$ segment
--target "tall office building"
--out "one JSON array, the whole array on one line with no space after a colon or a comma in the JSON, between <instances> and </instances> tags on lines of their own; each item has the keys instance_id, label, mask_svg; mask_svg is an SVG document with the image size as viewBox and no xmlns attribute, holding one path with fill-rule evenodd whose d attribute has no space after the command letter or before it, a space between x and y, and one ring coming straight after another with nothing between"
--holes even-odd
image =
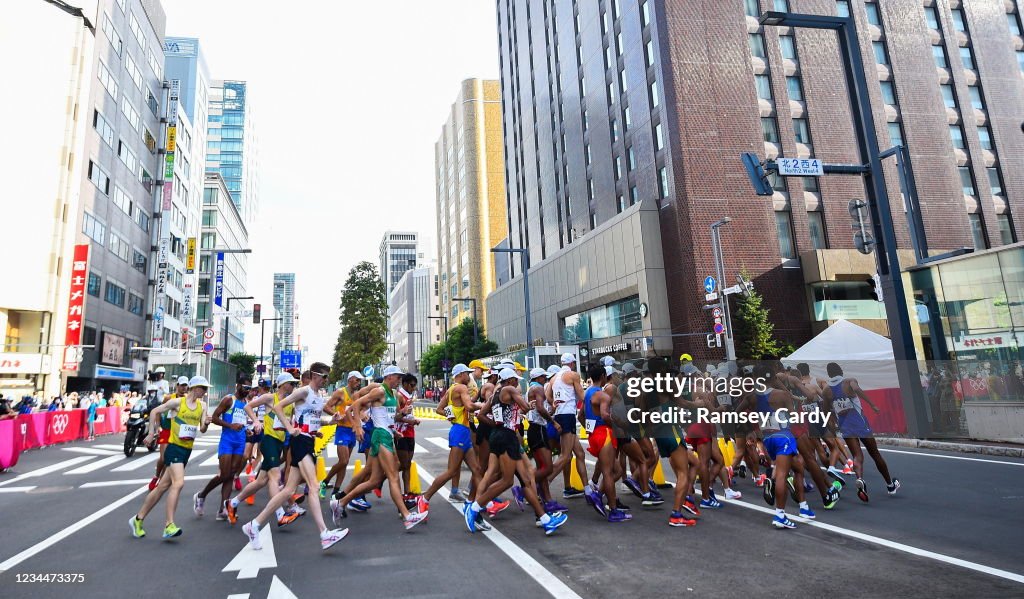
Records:
<instances>
[{"instance_id":1,"label":"tall office building","mask_svg":"<svg viewBox=\"0 0 1024 599\"><path fill-rule=\"evenodd\" d=\"M831 164L859 162L837 42L831 32L759 26L757 17L767 9L853 16L868 69L876 132L883 145L904 142L910 150L932 253L970 245L980 248L1014 242L1024 208L1024 142L1018 129L1024 117L1019 3L988 0L954 4L917 0L868 1L794 0L723 2L498 0L510 246L528 249L532 267L544 276L531 285L536 336L591 343L622 357L639 356L636 346L721 356L721 350L707 350L702 335L710 330L702 282L713 270L709 226L725 216L733 221L722 227L727 285L744 269L765 297L780 338L799 343L837 318L847 318L886 333L885 314L870 299L869 276L874 273L874 256L863 257L853 249L848 202L863 195L863 183L852 177L775 178L773 198L755 197L738 160L744 151L766 158L813 156ZM523 301L517 260L510 263L517 279L491 295L489 330L507 343L515 339L522 317L493 322L493 314L514 314ZM903 258L911 244L905 217L897 199L892 208ZM885 180L891 198L900 198L897 171L888 163Z\"/></svg>"},{"instance_id":2,"label":"tall office building","mask_svg":"<svg viewBox=\"0 0 1024 599\"><path fill-rule=\"evenodd\" d=\"M273 355L279 356L282 349L298 349L295 332L296 318L295 285L295 273L274 273L273 306L281 320L275 323L272 348Z\"/></svg>"},{"instance_id":3,"label":"tall office building","mask_svg":"<svg viewBox=\"0 0 1024 599\"><path fill-rule=\"evenodd\" d=\"M206 170L219 172L225 181L232 198L243 217L243 222L248 226L252 224L259 207L259 164L257 136L248 82L216 79L211 86L210 95L207 163Z\"/></svg>"},{"instance_id":4,"label":"tall office building","mask_svg":"<svg viewBox=\"0 0 1024 599\"><path fill-rule=\"evenodd\" d=\"M417 266L418 260L422 260L423 256L419 251L418 236L417 232L400 232L386 231L382 239L379 250L379 259L380 275L385 286L388 297L405 272Z\"/></svg>"},{"instance_id":5,"label":"tall office building","mask_svg":"<svg viewBox=\"0 0 1024 599\"><path fill-rule=\"evenodd\" d=\"M439 289L436 265L431 264L406 271L388 298L389 312L389 337L393 346L393 358L403 371L419 375L419 361L424 349L442 340L443 328L440 320L432 317L439 316Z\"/></svg>"},{"instance_id":6,"label":"tall office building","mask_svg":"<svg viewBox=\"0 0 1024 599\"><path fill-rule=\"evenodd\" d=\"M505 193L501 103L499 81L468 79L463 82L435 147L438 262L441 313L449 316L449 326L454 326L465 317L472 317L472 302L454 301L453 298L472 298L476 300L481 329L486 326L485 298L497 285L494 268L495 260L490 250L508 235Z\"/></svg>"}]
</instances>

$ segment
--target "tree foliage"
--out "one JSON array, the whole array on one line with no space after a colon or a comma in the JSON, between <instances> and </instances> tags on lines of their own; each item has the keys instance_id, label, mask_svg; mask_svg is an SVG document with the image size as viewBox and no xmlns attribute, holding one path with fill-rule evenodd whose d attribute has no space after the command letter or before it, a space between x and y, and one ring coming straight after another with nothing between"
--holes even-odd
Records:
<instances>
[{"instance_id":1,"label":"tree foliage","mask_svg":"<svg viewBox=\"0 0 1024 599\"><path fill-rule=\"evenodd\" d=\"M341 380L348 371L361 369L368 364L376 364L387 350L386 338L387 332L387 304L384 284L380 277L376 266L372 263L364 261L359 263L350 270L341 294L339 322L341 326L332 361L331 381Z\"/></svg>"},{"instance_id":2,"label":"tree foliage","mask_svg":"<svg viewBox=\"0 0 1024 599\"><path fill-rule=\"evenodd\" d=\"M238 370L238 374L247 374L251 376L254 374L256 365L259 360L258 356L243 352L232 353L228 358L228 362L235 366Z\"/></svg>"},{"instance_id":3,"label":"tree foliage","mask_svg":"<svg viewBox=\"0 0 1024 599\"><path fill-rule=\"evenodd\" d=\"M438 378L443 376L442 360L447 359L453 365L459 363L467 364L474 359L487 357L498 353L498 345L492 341L488 340L484 331L479 329L479 341L474 345L474 320L466 318L448 332L447 342L431 345L422 353L420 365L420 372Z\"/></svg>"},{"instance_id":4,"label":"tree foliage","mask_svg":"<svg viewBox=\"0 0 1024 599\"><path fill-rule=\"evenodd\" d=\"M735 325L738 344L737 351L737 358L757 360L780 357L783 347L774 335L774 326L769 317L769 311L764 305L764 300L760 293L755 290L751 290L750 295L738 298L735 316Z\"/></svg>"}]
</instances>

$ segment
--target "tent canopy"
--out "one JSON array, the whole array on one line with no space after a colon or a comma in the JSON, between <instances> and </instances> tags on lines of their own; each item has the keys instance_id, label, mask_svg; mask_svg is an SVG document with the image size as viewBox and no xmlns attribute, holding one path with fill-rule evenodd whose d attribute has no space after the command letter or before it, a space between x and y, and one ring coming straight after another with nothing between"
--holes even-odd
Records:
<instances>
[{"instance_id":1,"label":"tent canopy","mask_svg":"<svg viewBox=\"0 0 1024 599\"><path fill-rule=\"evenodd\" d=\"M857 379L863 389L879 389L899 387L891 341L885 337L845 320L840 319L782 361L787 366L792 366L805 361L810 367L812 376L827 380L826 365L830 362L836 362L841 366L846 377Z\"/></svg>"}]
</instances>

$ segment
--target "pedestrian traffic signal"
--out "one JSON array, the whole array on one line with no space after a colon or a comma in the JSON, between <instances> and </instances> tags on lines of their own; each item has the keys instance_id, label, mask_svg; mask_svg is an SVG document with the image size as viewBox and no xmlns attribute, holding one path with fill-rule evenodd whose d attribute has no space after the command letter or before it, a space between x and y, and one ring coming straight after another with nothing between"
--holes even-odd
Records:
<instances>
[{"instance_id":1,"label":"pedestrian traffic signal","mask_svg":"<svg viewBox=\"0 0 1024 599\"><path fill-rule=\"evenodd\" d=\"M775 193L763 165L756 154L747 152L742 154L743 163L749 178L756 194L760 196L771 196Z\"/></svg>"},{"instance_id":2,"label":"pedestrian traffic signal","mask_svg":"<svg viewBox=\"0 0 1024 599\"><path fill-rule=\"evenodd\" d=\"M253 305L253 324L260 324L261 320L261 304L257 303Z\"/></svg>"},{"instance_id":3,"label":"pedestrian traffic signal","mask_svg":"<svg viewBox=\"0 0 1024 599\"><path fill-rule=\"evenodd\" d=\"M867 281L871 288L870 294L873 299L878 302L883 302L884 299L881 282L879 274L877 272L871 277Z\"/></svg>"}]
</instances>

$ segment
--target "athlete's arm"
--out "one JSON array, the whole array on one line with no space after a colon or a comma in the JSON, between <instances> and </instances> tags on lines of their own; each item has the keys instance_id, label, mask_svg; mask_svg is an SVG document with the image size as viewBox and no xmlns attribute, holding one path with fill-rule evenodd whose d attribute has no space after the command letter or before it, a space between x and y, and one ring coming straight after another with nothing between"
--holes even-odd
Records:
<instances>
[{"instance_id":1,"label":"athlete's arm","mask_svg":"<svg viewBox=\"0 0 1024 599\"><path fill-rule=\"evenodd\" d=\"M602 389L594 393L594 397L592 397L592 405L595 399L597 400L599 413L600 417L607 422L613 422L613 418L610 410L611 400L611 396Z\"/></svg>"},{"instance_id":2,"label":"athlete's arm","mask_svg":"<svg viewBox=\"0 0 1024 599\"><path fill-rule=\"evenodd\" d=\"M446 416L445 409L448 405L448 395L449 394L445 393L440 400L436 408L435 409L435 413L442 416Z\"/></svg>"},{"instance_id":3,"label":"athlete's arm","mask_svg":"<svg viewBox=\"0 0 1024 599\"><path fill-rule=\"evenodd\" d=\"M864 402L868 404L876 414L880 413L880 408L870 400L860 386L856 379L845 379L849 382L851 390Z\"/></svg>"},{"instance_id":4,"label":"athlete's arm","mask_svg":"<svg viewBox=\"0 0 1024 599\"><path fill-rule=\"evenodd\" d=\"M323 412L333 416L337 415L336 407L344 398L344 392L340 389L333 392L328 402L324 405ZM335 418L336 421L339 418Z\"/></svg>"},{"instance_id":5,"label":"athlete's arm","mask_svg":"<svg viewBox=\"0 0 1024 599\"><path fill-rule=\"evenodd\" d=\"M480 422L492 426L497 426L497 423L493 419L491 413L492 404L497 394L492 394L490 398L484 401L477 416Z\"/></svg>"},{"instance_id":6,"label":"athlete's arm","mask_svg":"<svg viewBox=\"0 0 1024 599\"><path fill-rule=\"evenodd\" d=\"M572 384L574 388L577 398L583 398L585 394L584 392L579 374L575 372L572 372Z\"/></svg>"},{"instance_id":7,"label":"athlete's arm","mask_svg":"<svg viewBox=\"0 0 1024 599\"><path fill-rule=\"evenodd\" d=\"M211 422L211 419L208 412L208 403L204 400L200 400L200 405L202 406L200 433L206 433ZM240 430L244 425L239 424L240 428L234 430Z\"/></svg>"},{"instance_id":8,"label":"athlete's arm","mask_svg":"<svg viewBox=\"0 0 1024 599\"><path fill-rule=\"evenodd\" d=\"M181 398L175 398L164 402L160 405L150 411L150 422L149 431L158 431L158 427L159 415L165 412L176 409L180 406ZM153 436L153 432L150 432L147 436L143 443L148 445L151 441Z\"/></svg>"},{"instance_id":9,"label":"athlete's arm","mask_svg":"<svg viewBox=\"0 0 1024 599\"><path fill-rule=\"evenodd\" d=\"M260 406L265 405L272 401L273 395L268 393L257 397L246 403L244 408L247 415L253 422L253 429L255 434L260 434L263 429L263 424L262 419L257 416L255 409Z\"/></svg>"},{"instance_id":10,"label":"athlete's arm","mask_svg":"<svg viewBox=\"0 0 1024 599\"><path fill-rule=\"evenodd\" d=\"M519 387L514 387L512 393L512 398L515 403L519 406L523 415L531 409L529 403L522 397L521 391Z\"/></svg>"},{"instance_id":11,"label":"athlete's arm","mask_svg":"<svg viewBox=\"0 0 1024 599\"><path fill-rule=\"evenodd\" d=\"M232 395L226 395L222 397L212 416L212 419L214 423L223 428L229 428L233 430L238 430L231 426L231 424L223 420L222 417L227 410L231 403L232 399Z\"/></svg>"}]
</instances>

